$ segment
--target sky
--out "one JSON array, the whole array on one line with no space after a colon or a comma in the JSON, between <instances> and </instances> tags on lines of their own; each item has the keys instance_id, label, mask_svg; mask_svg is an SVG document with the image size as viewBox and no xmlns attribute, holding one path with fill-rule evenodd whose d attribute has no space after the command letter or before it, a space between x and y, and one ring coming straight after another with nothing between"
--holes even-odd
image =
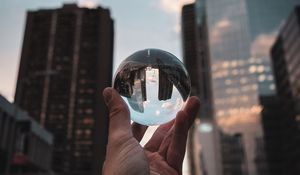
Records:
<instances>
[{"instance_id":1,"label":"sky","mask_svg":"<svg viewBox=\"0 0 300 175\"><path fill-rule=\"evenodd\" d=\"M49 8L59 8L65 3L76 3L81 6L90 7L94 7L98 5L110 9L112 18L114 19L115 29L114 58L114 71L122 60L136 51L147 48L157 48L169 51L181 59L181 46L180 23L180 17L181 7L185 4L193 2L195 0L130 0L126 1L120 0L25 0L2 0L0 8L0 94L7 98L9 101L13 101L14 96L23 39L24 29L26 18L26 11L31 10L35 10Z\"/></svg>"}]
</instances>

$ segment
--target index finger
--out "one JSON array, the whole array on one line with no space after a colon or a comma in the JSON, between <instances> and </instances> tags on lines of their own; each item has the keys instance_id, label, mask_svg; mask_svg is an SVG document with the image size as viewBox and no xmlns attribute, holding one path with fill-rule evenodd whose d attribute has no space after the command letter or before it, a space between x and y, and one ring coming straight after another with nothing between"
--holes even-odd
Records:
<instances>
[{"instance_id":1,"label":"index finger","mask_svg":"<svg viewBox=\"0 0 300 175\"><path fill-rule=\"evenodd\" d=\"M183 111L179 111L177 117L175 121L175 124L174 133L171 140L170 146L168 150L166 159L170 166L171 166L176 169L176 170L181 171L183 159L185 154L186 146L188 131L192 124L197 114L199 109L200 103L199 99L196 97L190 97Z\"/></svg>"}]
</instances>

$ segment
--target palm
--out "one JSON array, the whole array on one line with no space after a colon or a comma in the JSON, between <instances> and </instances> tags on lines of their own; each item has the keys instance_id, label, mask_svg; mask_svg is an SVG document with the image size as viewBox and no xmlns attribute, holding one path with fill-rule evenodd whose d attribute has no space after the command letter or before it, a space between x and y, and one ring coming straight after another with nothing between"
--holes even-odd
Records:
<instances>
[{"instance_id":1,"label":"palm","mask_svg":"<svg viewBox=\"0 0 300 175\"><path fill-rule=\"evenodd\" d=\"M149 161L150 170L150 174L154 174L153 175L158 174L173 175L177 175L182 173L177 172L179 171L175 169L168 164L164 157L163 157L159 154L157 152L153 153L149 152L147 153L146 151L146 155Z\"/></svg>"},{"instance_id":2,"label":"palm","mask_svg":"<svg viewBox=\"0 0 300 175\"><path fill-rule=\"evenodd\" d=\"M109 120L109 132L106 158L103 169L103 174L108 175L124 175L122 174L131 175L136 174L140 175L147 174L158 175L156 174L167 175L182 175L182 164L184 156L188 131L193 122L199 107L199 100L195 97L191 97L183 110L178 112L176 118L169 123L159 126L152 137L144 147L144 148L140 146L139 142L143 137L147 127L134 123L130 126L130 121L128 108L123 100L117 92L111 88L106 88L103 93L110 113Z\"/></svg>"},{"instance_id":3,"label":"palm","mask_svg":"<svg viewBox=\"0 0 300 175\"><path fill-rule=\"evenodd\" d=\"M182 111L178 112L176 119L166 124L160 126L155 132L152 137L149 141L144 147L144 152L147 158L151 174L162 174L166 175L170 174L174 175L178 174L182 174L182 164L185 152L186 143L188 131L190 127L194 120L197 110L193 109L193 106L199 106L194 104L187 107ZM137 141L141 140L147 127L134 123L132 126L132 132ZM196 103L193 100L188 103Z\"/></svg>"}]
</instances>

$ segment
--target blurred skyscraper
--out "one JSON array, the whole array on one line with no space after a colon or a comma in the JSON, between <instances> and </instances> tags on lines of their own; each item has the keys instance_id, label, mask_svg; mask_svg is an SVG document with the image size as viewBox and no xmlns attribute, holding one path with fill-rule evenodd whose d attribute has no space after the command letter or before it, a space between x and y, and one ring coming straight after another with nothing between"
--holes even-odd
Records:
<instances>
[{"instance_id":1,"label":"blurred skyscraper","mask_svg":"<svg viewBox=\"0 0 300 175\"><path fill-rule=\"evenodd\" d=\"M272 49L272 60L277 91L279 97L279 101L278 109L281 109L283 115L280 115L268 123L274 123L278 126L277 134L281 141L274 144L275 140L274 138L265 143L268 148L268 153L267 151L270 161L270 166L271 174L300 174L300 115L300 48L300 6L297 6L281 29L278 37ZM272 134L272 130L265 130L266 133Z\"/></svg>"},{"instance_id":2,"label":"blurred skyscraper","mask_svg":"<svg viewBox=\"0 0 300 175\"><path fill-rule=\"evenodd\" d=\"M189 154L191 166L190 167L192 174L219 174L220 169L220 158L216 142L217 138L217 133L219 132L215 126L215 121L213 117L212 106L212 101L210 63L208 52L208 41L207 28L204 4L188 4L183 7L182 12L182 33L183 59L191 78L192 91L192 95L195 95L199 97L201 101L201 105L198 118L195 126L191 130L189 137ZM196 9L201 14L196 15Z\"/></svg>"},{"instance_id":3,"label":"blurred skyscraper","mask_svg":"<svg viewBox=\"0 0 300 175\"><path fill-rule=\"evenodd\" d=\"M107 113L101 93L104 88L111 85L113 52L113 22L108 9L104 9L100 7L93 9L79 8L74 4L70 4L58 9L46 9L28 12L25 34L23 44L19 73L15 98L15 103L27 112L39 122L41 126L46 128L54 134L54 145L52 167L56 173L74 175L101 174L101 166L104 160L107 137Z\"/></svg>"},{"instance_id":4,"label":"blurred skyscraper","mask_svg":"<svg viewBox=\"0 0 300 175\"><path fill-rule=\"evenodd\" d=\"M237 133L233 135L229 135L222 133L220 133L220 143L222 159L223 174L226 175L246 175L247 173L247 169L243 142L242 135Z\"/></svg>"},{"instance_id":5,"label":"blurred skyscraper","mask_svg":"<svg viewBox=\"0 0 300 175\"><path fill-rule=\"evenodd\" d=\"M245 164L247 172L245 174L253 175L266 174L268 170L265 157L264 147L262 141L264 135L261 122L261 112L262 110L260 98L266 96L275 95L276 91L272 74L270 59L270 49L275 40L276 34L279 28L295 5L300 3L298 0L289 0L285 1L279 0L267 0L263 1L257 0L196 0L196 25L202 27L205 20L207 28L208 51L207 56L211 65L211 79L212 92L213 116L218 126L224 134L233 135L237 133L242 135L241 141L245 152ZM221 154L222 147L221 138L217 136L219 140L215 147L217 152L219 152L224 165L224 154ZM199 84L209 84L209 81L205 81L199 76L191 81L199 81ZM184 59L196 59L195 64L201 65L196 62L202 59L197 57ZM183 29L183 35L187 35ZM225 174L224 167L221 168ZM186 42L183 47L187 47ZM198 33L203 31L197 30Z\"/></svg>"},{"instance_id":6,"label":"blurred skyscraper","mask_svg":"<svg viewBox=\"0 0 300 175\"><path fill-rule=\"evenodd\" d=\"M196 36L195 13L195 9L194 4L189 4L184 6L183 5L181 17L182 37L183 57L183 61L187 69L191 79L192 80L199 77L198 70L198 62L196 48L196 43L197 39ZM187 149L189 157L189 165L191 173L191 174L195 174L200 171L199 166L196 164L200 164L199 157L199 152L196 147L197 146L193 144L194 140L194 133L195 128L193 126L190 131L188 142L188 149ZM200 86L199 81L191 81L191 91L192 95L195 95L199 96L198 93Z\"/></svg>"}]
</instances>

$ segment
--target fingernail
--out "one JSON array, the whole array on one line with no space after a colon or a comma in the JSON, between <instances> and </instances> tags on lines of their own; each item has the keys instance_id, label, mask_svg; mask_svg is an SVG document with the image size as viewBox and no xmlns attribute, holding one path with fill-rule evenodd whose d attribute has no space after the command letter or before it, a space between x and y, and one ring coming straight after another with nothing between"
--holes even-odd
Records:
<instances>
[{"instance_id":1,"label":"fingernail","mask_svg":"<svg viewBox=\"0 0 300 175\"><path fill-rule=\"evenodd\" d=\"M105 103L108 104L111 98L112 94L112 90L110 89L106 89L103 94Z\"/></svg>"}]
</instances>

